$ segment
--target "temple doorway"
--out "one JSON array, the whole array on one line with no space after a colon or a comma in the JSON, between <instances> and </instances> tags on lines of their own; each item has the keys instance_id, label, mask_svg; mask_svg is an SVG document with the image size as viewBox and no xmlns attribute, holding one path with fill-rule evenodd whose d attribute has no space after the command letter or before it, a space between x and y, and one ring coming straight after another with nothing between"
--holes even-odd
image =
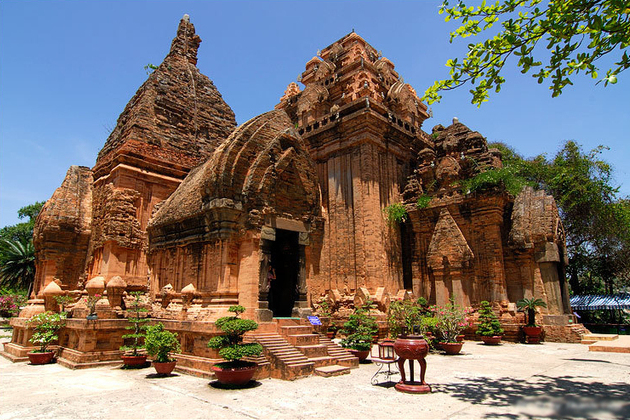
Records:
<instances>
[{"instance_id":1,"label":"temple doorway","mask_svg":"<svg viewBox=\"0 0 630 420\"><path fill-rule=\"evenodd\" d=\"M276 229L276 240L272 243L271 250L271 263L275 271L276 278L271 284L269 294L269 308L273 313L273 317L291 317L295 302L298 298L299 250L298 238L300 233L281 229Z\"/></svg>"}]
</instances>

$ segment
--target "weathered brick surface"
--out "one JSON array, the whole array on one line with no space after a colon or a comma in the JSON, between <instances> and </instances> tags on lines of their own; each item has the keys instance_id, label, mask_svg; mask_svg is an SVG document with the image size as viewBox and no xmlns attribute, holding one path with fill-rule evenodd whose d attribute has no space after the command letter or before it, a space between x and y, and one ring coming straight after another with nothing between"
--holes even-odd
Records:
<instances>
[{"instance_id":1,"label":"weathered brick surface","mask_svg":"<svg viewBox=\"0 0 630 420\"><path fill-rule=\"evenodd\" d=\"M146 227L156 205L168 198L192 167L205 160L236 126L233 112L223 100L211 81L196 68L197 51L201 41L195 33L194 27L185 16L180 23L169 53L163 62L139 89L121 114L115 127L98 156L96 164L90 173L90 182L84 189L69 191L70 186L62 186L58 194L65 194L63 199L53 197L53 201L68 208L81 209L82 225L59 229L70 223L66 214L45 210L46 232L71 230L76 237L40 235L36 242L38 253L38 288L42 287L54 277L60 277L64 285L74 288L88 278L101 274L107 279L120 275L131 288L146 288L148 268L146 261L147 240ZM75 205L73 201L82 200L81 205ZM67 198L73 193L76 198Z\"/></svg>"},{"instance_id":2,"label":"weathered brick surface","mask_svg":"<svg viewBox=\"0 0 630 420\"><path fill-rule=\"evenodd\" d=\"M229 135L236 125L233 111L223 100L220 94L210 79L200 73L196 66L198 49L201 39L195 33L194 25L186 19L182 19L169 53L165 59L138 90L118 119L117 124L98 156L97 167L112 158L112 154L122 154L127 150L117 150L125 145L129 139L157 147L145 147L141 156L153 158L161 162L174 160L174 163L184 164L190 167L208 157L217 146Z\"/></svg>"},{"instance_id":3,"label":"weathered brick surface","mask_svg":"<svg viewBox=\"0 0 630 420\"><path fill-rule=\"evenodd\" d=\"M75 289L85 278L84 269L92 223L92 185L93 181L91 169L85 167L71 166L62 184L45 204L37 218L34 230L33 240L36 253L36 276L33 290L35 294L39 293L55 278L60 279L62 288L69 290Z\"/></svg>"},{"instance_id":4,"label":"weathered brick surface","mask_svg":"<svg viewBox=\"0 0 630 420\"><path fill-rule=\"evenodd\" d=\"M264 264L268 259L261 250L261 229L284 223L297 226L309 226L317 223L320 217L319 193L313 163L302 140L284 110L275 110L252 119L241 126L218 148L207 162L193 170L178 189L158 210L149 225L150 245L151 289L158 290L170 283L177 292L190 282L194 285L205 304L211 305L216 293L238 295L239 302L252 310L258 305L261 275L261 271L267 272Z\"/></svg>"},{"instance_id":5,"label":"weathered brick surface","mask_svg":"<svg viewBox=\"0 0 630 420\"><path fill-rule=\"evenodd\" d=\"M568 297L563 268L565 258L564 235L553 197L526 188L516 199L499 187L464 195L457 183L485 169L502 167L500 152L489 148L483 136L456 121L449 127L436 126L430 136L421 129L428 114L412 87L403 82L391 63L353 31L309 61L300 77L304 90L290 83L275 110L256 117L235 129L234 115L210 80L195 68L199 40L186 16L181 22L169 54L127 105L92 169L72 167L63 184L43 210L36 227L37 291L58 277L64 290L80 287L84 281L98 275L126 285L128 291L148 288L152 315L180 334L182 370L205 375L218 354L206 347L207 340L217 332L213 321L228 314L229 305L243 304L246 317L271 321L269 295L291 302L287 315L309 315L314 301L324 296L330 301L337 322L347 318L355 306L373 299L380 326L384 325L390 300L423 296L432 303L445 304L451 297L466 307L487 299L493 302L512 339L518 339L518 326L524 320L513 304L522 297L540 297L548 303L543 320L550 326L549 340L574 340L580 333L568 327ZM62 360L74 367L117 360L125 321L123 311L104 298L97 305L98 323L85 322L86 308L77 303L74 319L61 334ZM388 223L382 211L387 205L403 201L411 219L402 225ZM266 271L271 263L290 280L271 293ZM17 324L11 349L16 355L24 353L29 331ZM33 300L23 316L43 311L43 301ZM425 209L414 205L422 194L432 199Z\"/></svg>"},{"instance_id":6,"label":"weathered brick surface","mask_svg":"<svg viewBox=\"0 0 630 420\"><path fill-rule=\"evenodd\" d=\"M499 186L471 194L462 194L458 188L458 181L473 176L481 171L502 166L499 152L488 148L485 138L458 122L448 127L436 126L433 131L434 146L421 150L418 155L418 166L409 180L404 194L410 213L412 235L411 266L414 294L427 297L431 303L445 304L453 295L459 304L477 306L482 299L497 302L509 308L506 312L514 319L516 301L525 297L535 297L543 299L549 307L542 312L559 315L570 312L567 289L563 279L564 234L555 201L543 191L536 192L527 187L516 197L512 197ZM422 193L432 199L427 208L416 208L415 203Z\"/></svg>"}]
</instances>

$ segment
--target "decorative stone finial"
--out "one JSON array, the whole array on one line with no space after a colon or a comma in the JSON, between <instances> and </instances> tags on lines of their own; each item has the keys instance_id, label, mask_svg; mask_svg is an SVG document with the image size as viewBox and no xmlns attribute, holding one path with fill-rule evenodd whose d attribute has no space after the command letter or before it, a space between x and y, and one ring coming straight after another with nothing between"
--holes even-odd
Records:
<instances>
[{"instance_id":1,"label":"decorative stone finial","mask_svg":"<svg viewBox=\"0 0 630 420\"><path fill-rule=\"evenodd\" d=\"M454 124L455 124L459 123L459 119L457 117L453 117L452 122Z\"/></svg>"},{"instance_id":2,"label":"decorative stone finial","mask_svg":"<svg viewBox=\"0 0 630 420\"><path fill-rule=\"evenodd\" d=\"M177 32L177 36L173 39L170 51L168 56L183 56L187 58L190 63L196 65L198 48L201 41L200 37L196 35L194 25L190 22L189 15L185 14L180 23Z\"/></svg>"}]
</instances>

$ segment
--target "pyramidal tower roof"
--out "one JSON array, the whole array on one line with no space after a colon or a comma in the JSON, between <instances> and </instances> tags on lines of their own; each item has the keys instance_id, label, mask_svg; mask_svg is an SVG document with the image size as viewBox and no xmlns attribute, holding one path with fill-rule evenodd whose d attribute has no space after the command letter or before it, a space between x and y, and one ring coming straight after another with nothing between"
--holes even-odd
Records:
<instances>
[{"instance_id":1,"label":"pyramidal tower roof","mask_svg":"<svg viewBox=\"0 0 630 420\"><path fill-rule=\"evenodd\" d=\"M97 178L100 172L108 173L115 164L132 159L134 166L159 165L166 167L180 167L185 172L208 157L221 142L226 139L236 126L235 116L232 110L225 102L211 80L200 72L196 66L198 50L201 40L187 14L180 22L169 52L163 61L138 90L120 115L116 125L98 155L94 170Z\"/></svg>"}]
</instances>

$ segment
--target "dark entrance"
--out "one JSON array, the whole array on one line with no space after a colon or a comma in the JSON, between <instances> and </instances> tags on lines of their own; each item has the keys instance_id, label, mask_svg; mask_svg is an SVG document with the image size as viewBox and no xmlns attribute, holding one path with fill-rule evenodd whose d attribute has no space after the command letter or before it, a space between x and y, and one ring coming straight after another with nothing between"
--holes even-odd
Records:
<instances>
[{"instance_id":1,"label":"dark entrance","mask_svg":"<svg viewBox=\"0 0 630 420\"><path fill-rule=\"evenodd\" d=\"M276 239L273 243L271 249L271 263L275 270L276 278L271 285L269 295L269 308L273 313L273 317L290 317L296 300L298 297L298 289L299 257L298 232L276 229Z\"/></svg>"}]
</instances>

